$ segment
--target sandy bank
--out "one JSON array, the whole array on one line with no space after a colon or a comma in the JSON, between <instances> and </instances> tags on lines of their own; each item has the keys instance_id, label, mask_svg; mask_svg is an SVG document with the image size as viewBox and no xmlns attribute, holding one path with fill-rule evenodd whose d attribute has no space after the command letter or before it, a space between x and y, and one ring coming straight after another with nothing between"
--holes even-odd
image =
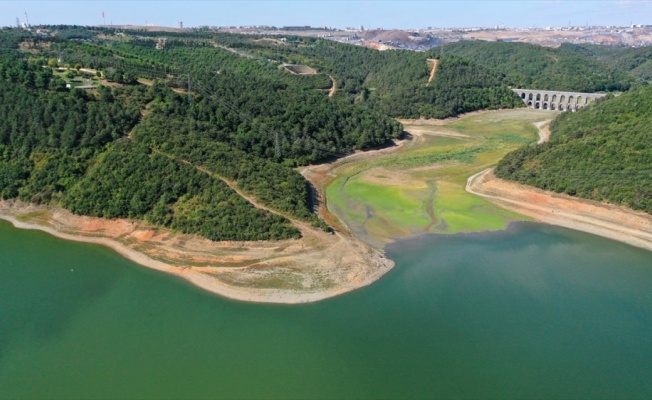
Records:
<instances>
[{"instance_id":1,"label":"sandy bank","mask_svg":"<svg viewBox=\"0 0 652 400\"><path fill-rule=\"evenodd\" d=\"M509 181L502 180L495 177L491 168L470 177L467 182L467 191L483 197L504 208L533 218L539 221L586 232L609 238L652 251L652 216L642 212L635 211L625 207L607 204L573 197L546 191Z\"/></svg>"},{"instance_id":2,"label":"sandy bank","mask_svg":"<svg viewBox=\"0 0 652 400\"><path fill-rule=\"evenodd\" d=\"M63 239L103 245L111 248L130 260L143 266L180 277L205 290L232 299L251 302L282 303L290 304L312 302L332 297L374 283L395 265L379 252L358 241L343 235L314 231L304 232L304 237L299 240L252 242L214 242L192 235L179 234L147 225L143 222L120 219L112 220L74 215L62 209L40 206L14 201L0 201L0 218L8 221L18 228L40 230Z\"/></svg>"}]
</instances>

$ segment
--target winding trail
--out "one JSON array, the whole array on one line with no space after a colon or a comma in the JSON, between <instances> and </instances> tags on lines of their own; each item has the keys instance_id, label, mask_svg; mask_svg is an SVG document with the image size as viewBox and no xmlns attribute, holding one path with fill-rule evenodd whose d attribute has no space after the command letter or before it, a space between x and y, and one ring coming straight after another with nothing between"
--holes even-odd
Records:
<instances>
[{"instance_id":1,"label":"winding trail","mask_svg":"<svg viewBox=\"0 0 652 400\"><path fill-rule=\"evenodd\" d=\"M330 80L331 78L332 85L328 93L328 97L333 97L335 94L337 89L336 82L336 81L333 76L329 75Z\"/></svg>"},{"instance_id":2,"label":"winding trail","mask_svg":"<svg viewBox=\"0 0 652 400\"><path fill-rule=\"evenodd\" d=\"M539 139L537 143L537 144L541 144L549 141L550 139L550 135L551 133L549 128L550 126L551 120L545 120L533 124L538 129Z\"/></svg>"},{"instance_id":3,"label":"winding trail","mask_svg":"<svg viewBox=\"0 0 652 400\"><path fill-rule=\"evenodd\" d=\"M432 65L429 78L426 86L430 86L429 85L434 78L436 73L437 68L439 61L440 60L434 59L427 59L426 61Z\"/></svg>"},{"instance_id":4,"label":"winding trail","mask_svg":"<svg viewBox=\"0 0 652 400\"><path fill-rule=\"evenodd\" d=\"M245 58L254 59L256 59L256 57L252 55L239 50L234 49L217 43L213 43L214 47L222 49L227 51Z\"/></svg>"},{"instance_id":5,"label":"winding trail","mask_svg":"<svg viewBox=\"0 0 652 400\"><path fill-rule=\"evenodd\" d=\"M152 151L176 161L181 162L194 168L197 170L223 182L230 188L256 208L288 219L291 223L304 232L304 230L315 230L308 224L290 215L262 204L254 197L242 191L235 182L230 180L211 171L204 167L196 165L187 160L177 158L172 155L163 152L157 149L152 149Z\"/></svg>"}]
</instances>

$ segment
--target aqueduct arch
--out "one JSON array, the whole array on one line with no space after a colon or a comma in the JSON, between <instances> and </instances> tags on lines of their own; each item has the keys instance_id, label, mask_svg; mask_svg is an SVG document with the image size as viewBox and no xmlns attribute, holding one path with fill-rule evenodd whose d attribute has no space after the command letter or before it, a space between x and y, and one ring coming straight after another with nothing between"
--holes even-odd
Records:
<instances>
[{"instance_id":1,"label":"aqueduct arch","mask_svg":"<svg viewBox=\"0 0 652 400\"><path fill-rule=\"evenodd\" d=\"M575 111L590 104L592 102L598 99L606 96L606 94L554 91L523 89L512 89L524 102L528 107L554 111Z\"/></svg>"}]
</instances>

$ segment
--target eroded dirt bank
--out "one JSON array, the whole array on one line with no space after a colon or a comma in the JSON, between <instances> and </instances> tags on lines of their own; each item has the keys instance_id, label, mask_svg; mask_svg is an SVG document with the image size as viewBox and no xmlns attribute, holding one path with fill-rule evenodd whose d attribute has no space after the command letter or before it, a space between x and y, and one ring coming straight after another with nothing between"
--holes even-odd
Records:
<instances>
[{"instance_id":1,"label":"eroded dirt bank","mask_svg":"<svg viewBox=\"0 0 652 400\"><path fill-rule=\"evenodd\" d=\"M624 207L575 198L570 196L549 192L512 182L499 179L494 176L492 169L488 169L469 177L467 184L467 191L483 197L504 208L528 216L545 223L561 226L594 234L647 249L652 251L652 216Z\"/></svg>"},{"instance_id":2,"label":"eroded dirt bank","mask_svg":"<svg viewBox=\"0 0 652 400\"><path fill-rule=\"evenodd\" d=\"M63 239L105 245L115 250L130 260L147 267L178 276L210 292L238 300L254 302L283 303L300 303L316 301L335 296L367 285L377 280L394 266L393 261L387 259L378 251L346 235L328 233L302 227L303 238L299 240L249 242L213 242L194 235L179 234L150 226L143 222L120 219L112 220L74 215L65 210L12 201L0 201L0 218L7 220L19 228L41 230Z\"/></svg>"}]
</instances>

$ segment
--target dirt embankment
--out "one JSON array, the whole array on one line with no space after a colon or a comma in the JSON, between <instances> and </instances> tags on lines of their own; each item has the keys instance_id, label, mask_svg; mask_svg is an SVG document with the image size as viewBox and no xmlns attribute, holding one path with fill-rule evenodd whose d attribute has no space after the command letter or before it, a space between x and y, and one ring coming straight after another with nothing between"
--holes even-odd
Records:
<instances>
[{"instance_id":1,"label":"dirt embankment","mask_svg":"<svg viewBox=\"0 0 652 400\"><path fill-rule=\"evenodd\" d=\"M542 222L587 232L647 249L652 251L652 216L623 207L587 200L580 199L565 195L545 191L513 182L502 180L495 177L492 170L488 169L470 177L467 183L467 191L483 197L504 208L533 218Z\"/></svg>"}]
</instances>

